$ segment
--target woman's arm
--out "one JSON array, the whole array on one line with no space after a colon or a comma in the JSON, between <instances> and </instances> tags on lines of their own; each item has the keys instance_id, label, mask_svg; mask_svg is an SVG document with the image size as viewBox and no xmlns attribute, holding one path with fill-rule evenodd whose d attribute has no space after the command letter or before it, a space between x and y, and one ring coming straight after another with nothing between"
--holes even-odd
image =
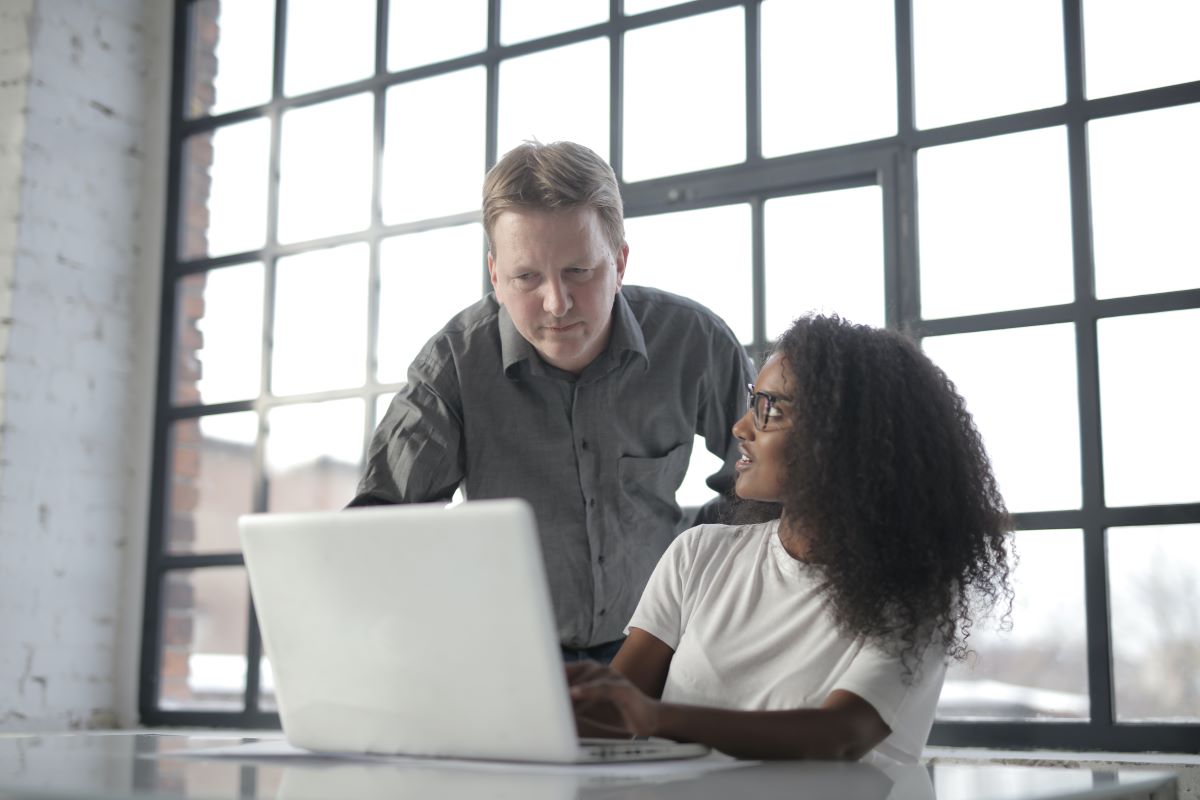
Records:
<instances>
[{"instance_id":1,"label":"woman's arm","mask_svg":"<svg viewBox=\"0 0 1200 800\"><path fill-rule=\"evenodd\" d=\"M819 708L775 711L741 711L663 703L647 699L658 706L653 733L646 734L684 741L700 742L738 758L783 759L859 760L892 732L870 703L849 691L835 690Z\"/></svg>"},{"instance_id":2,"label":"woman's arm","mask_svg":"<svg viewBox=\"0 0 1200 800\"><path fill-rule=\"evenodd\" d=\"M842 690L832 692L820 708L773 711L741 711L662 703L659 698L673 652L666 644L635 628L610 668L590 662L571 669L568 674L578 719L601 720L611 736L614 727L627 735L651 735L683 741L700 742L739 758L858 760L891 733L875 708L857 695Z\"/></svg>"},{"instance_id":3,"label":"woman's arm","mask_svg":"<svg viewBox=\"0 0 1200 800\"><path fill-rule=\"evenodd\" d=\"M631 628L629 635L612 661L611 671L619 673L647 697L660 698L674 651L659 639L639 628ZM580 736L603 737L633 736L622 721L620 710L610 703L594 703L584 702L575 704L576 725ZM568 682L572 686L590 681L610 670L594 662L580 662L567 665Z\"/></svg>"},{"instance_id":4,"label":"woman's arm","mask_svg":"<svg viewBox=\"0 0 1200 800\"><path fill-rule=\"evenodd\" d=\"M661 698L662 693L674 654L674 650L664 642L643 629L631 627L627 637L612 662L612 668L625 677L645 695L656 699Z\"/></svg>"}]
</instances>

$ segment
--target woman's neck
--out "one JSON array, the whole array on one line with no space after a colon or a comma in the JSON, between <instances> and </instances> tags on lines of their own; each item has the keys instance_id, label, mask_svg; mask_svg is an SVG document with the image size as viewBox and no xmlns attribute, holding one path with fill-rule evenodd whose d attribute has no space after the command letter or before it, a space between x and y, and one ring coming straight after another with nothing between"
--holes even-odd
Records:
<instances>
[{"instance_id":1,"label":"woman's neck","mask_svg":"<svg viewBox=\"0 0 1200 800\"><path fill-rule=\"evenodd\" d=\"M808 532L802 523L784 510L780 519L778 534L781 543L788 554L796 560L806 562L810 560L809 555L810 549L809 544L810 540Z\"/></svg>"}]
</instances>

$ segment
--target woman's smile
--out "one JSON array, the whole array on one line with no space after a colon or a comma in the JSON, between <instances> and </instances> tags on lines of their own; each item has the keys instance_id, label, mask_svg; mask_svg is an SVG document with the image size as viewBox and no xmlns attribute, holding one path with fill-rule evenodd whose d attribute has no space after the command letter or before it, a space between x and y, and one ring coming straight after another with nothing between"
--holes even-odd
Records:
<instances>
[{"instance_id":1,"label":"woman's smile","mask_svg":"<svg viewBox=\"0 0 1200 800\"><path fill-rule=\"evenodd\" d=\"M753 464L753 459L744 446L739 446L739 451L742 455L735 464L735 469L739 472L749 468Z\"/></svg>"}]
</instances>

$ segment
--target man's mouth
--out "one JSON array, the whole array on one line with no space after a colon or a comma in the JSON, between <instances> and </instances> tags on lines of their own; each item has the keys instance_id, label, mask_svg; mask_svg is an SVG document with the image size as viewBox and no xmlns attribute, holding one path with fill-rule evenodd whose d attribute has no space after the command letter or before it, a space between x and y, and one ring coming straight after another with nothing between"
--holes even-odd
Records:
<instances>
[{"instance_id":1,"label":"man's mouth","mask_svg":"<svg viewBox=\"0 0 1200 800\"><path fill-rule=\"evenodd\" d=\"M544 325L543 329L553 333L561 333L573 330L583 323L581 322L568 323L570 324L556 326L554 325Z\"/></svg>"}]
</instances>

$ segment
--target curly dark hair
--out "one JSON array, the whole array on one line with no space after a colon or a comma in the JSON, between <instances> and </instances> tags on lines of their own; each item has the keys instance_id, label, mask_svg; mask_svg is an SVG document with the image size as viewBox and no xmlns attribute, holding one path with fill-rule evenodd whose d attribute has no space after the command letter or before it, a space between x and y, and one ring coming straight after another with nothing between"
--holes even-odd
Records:
<instances>
[{"instance_id":1,"label":"curly dark hair","mask_svg":"<svg viewBox=\"0 0 1200 800\"><path fill-rule=\"evenodd\" d=\"M823 573L825 594L841 629L879 642L901 657L909 675L928 645L936 643L957 660L965 658L974 613L1004 603L1004 619L1011 613L1012 593L1007 556L1011 543L1011 523L977 429L953 383L908 337L894 331L852 324L835 316L808 315L799 319L777 341L773 352L781 356L792 402L791 426L784 454L789 478L779 502L786 517L804 526L809 559Z\"/></svg>"}]
</instances>

